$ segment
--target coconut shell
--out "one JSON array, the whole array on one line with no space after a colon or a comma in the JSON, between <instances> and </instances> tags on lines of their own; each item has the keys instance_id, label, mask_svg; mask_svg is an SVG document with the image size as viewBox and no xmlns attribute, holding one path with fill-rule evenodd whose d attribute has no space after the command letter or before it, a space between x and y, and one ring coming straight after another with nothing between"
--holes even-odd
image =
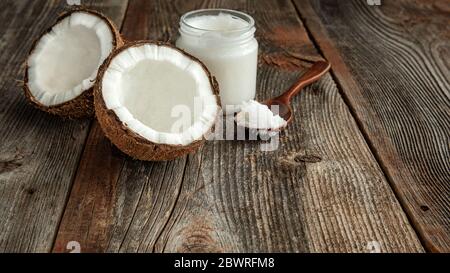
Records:
<instances>
[{"instance_id":1,"label":"coconut shell","mask_svg":"<svg viewBox=\"0 0 450 273\"><path fill-rule=\"evenodd\" d=\"M100 68L96 83L94 87L95 110L98 121L103 131L107 137L116 147L126 154L136 159L147 161L162 161L171 160L196 151L204 144L205 139L202 138L193 142L186 146L162 144L152 142L146 139L132 131L118 118L114 111L107 109L102 93L102 81L104 74L114 57L126 49L146 44L155 44L159 46L167 46L179 51L201 64L208 77L214 93L216 97L217 104L220 108L219 89L217 81L202 62L193 56L169 44L160 42L144 41L135 41L128 44L112 53ZM211 129L213 131L214 125Z\"/></svg>"},{"instance_id":2,"label":"coconut shell","mask_svg":"<svg viewBox=\"0 0 450 273\"><path fill-rule=\"evenodd\" d=\"M56 115L67 118L74 118L72 119L90 117L94 116L94 112L93 87L84 91L77 97L69 101L56 105L48 106L44 105L34 98L29 88L28 82L29 80L28 69L29 71L28 59L34 51L40 39L45 35L51 31L53 27L57 25L62 20L77 12L84 12L99 17L106 22L113 34L113 51L119 47L123 46L124 42L118 30L112 21L104 15L98 12L80 7L76 7L60 15L55 23L50 27L35 40L29 53L27 59L23 90L24 88L25 95L29 102L40 110Z\"/></svg>"}]
</instances>

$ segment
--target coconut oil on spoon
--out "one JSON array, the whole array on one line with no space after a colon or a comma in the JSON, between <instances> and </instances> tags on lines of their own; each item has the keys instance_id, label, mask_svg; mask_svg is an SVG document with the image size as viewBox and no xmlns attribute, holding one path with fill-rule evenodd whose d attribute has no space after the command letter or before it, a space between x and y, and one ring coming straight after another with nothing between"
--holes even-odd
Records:
<instances>
[{"instance_id":1,"label":"coconut oil on spoon","mask_svg":"<svg viewBox=\"0 0 450 273\"><path fill-rule=\"evenodd\" d=\"M260 130L266 132L278 132L284 129L293 119L293 113L291 105L291 99L301 91L305 87L319 80L324 74L328 72L332 65L325 61L318 61L311 66L306 73L303 74L286 92L279 96L265 101L262 104L255 101L252 101L244 103L240 112L236 115L235 120L238 126L245 127L254 130Z\"/></svg>"}]
</instances>

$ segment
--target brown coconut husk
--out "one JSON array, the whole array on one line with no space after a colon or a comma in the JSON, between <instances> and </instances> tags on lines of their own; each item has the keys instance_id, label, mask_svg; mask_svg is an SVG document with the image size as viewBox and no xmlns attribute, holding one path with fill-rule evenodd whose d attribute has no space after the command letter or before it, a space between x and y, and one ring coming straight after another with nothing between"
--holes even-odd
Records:
<instances>
[{"instance_id":1,"label":"brown coconut husk","mask_svg":"<svg viewBox=\"0 0 450 273\"><path fill-rule=\"evenodd\" d=\"M84 91L77 97L69 101L57 105L47 106L44 105L35 99L30 90L28 85L29 77L28 72L29 68L28 61L29 57L34 51L40 39L45 35L51 31L53 27L57 25L61 21L76 12L84 12L99 17L106 22L113 34L113 51L122 46L124 43L119 31L111 20L101 13L81 7L77 7L60 15L55 23L50 27L35 40L29 53L27 59L24 81L24 89L25 95L29 102L39 109L51 114L67 118L73 118L73 119L90 117L94 116L93 87Z\"/></svg>"},{"instance_id":2,"label":"brown coconut husk","mask_svg":"<svg viewBox=\"0 0 450 273\"><path fill-rule=\"evenodd\" d=\"M203 137L193 142L186 146L162 144L152 142L146 139L132 131L122 122L112 110L107 109L102 94L102 80L105 72L116 55L129 48L140 46L146 44L155 44L159 46L167 46L181 52L201 64L207 75L216 98L217 103L220 108L219 89L217 81L211 74L205 65L198 59L182 50L177 48L172 45L166 43L149 41L136 41L128 44L112 53L100 68L96 83L94 87L95 112L100 125L108 139L123 152L135 159L150 161L162 161L171 160L196 151L203 145L205 140ZM211 129L213 132L214 126Z\"/></svg>"}]
</instances>

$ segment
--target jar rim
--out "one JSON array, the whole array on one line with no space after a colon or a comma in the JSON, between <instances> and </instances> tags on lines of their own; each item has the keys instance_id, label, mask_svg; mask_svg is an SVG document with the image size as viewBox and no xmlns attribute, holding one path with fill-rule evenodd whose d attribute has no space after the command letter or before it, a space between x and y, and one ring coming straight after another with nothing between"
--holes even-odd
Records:
<instances>
[{"instance_id":1,"label":"jar rim","mask_svg":"<svg viewBox=\"0 0 450 273\"><path fill-rule=\"evenodd\" d=\"M254 28L255 22L253 18L249 15L243 12L229 9L211 8L213 9L200 9L191 11L186 13L182 16L180 20L180 24L184 25L191 29L206 32L215 32L219 30L203 28L196 27L188 23L188 19L204 15L217 15L223 13L229 14L243 20L247 22L247 26L243 27L236 28L231 30L221 31L226 33L245 32L250 31Z\"/></svg>"}]
</instances>

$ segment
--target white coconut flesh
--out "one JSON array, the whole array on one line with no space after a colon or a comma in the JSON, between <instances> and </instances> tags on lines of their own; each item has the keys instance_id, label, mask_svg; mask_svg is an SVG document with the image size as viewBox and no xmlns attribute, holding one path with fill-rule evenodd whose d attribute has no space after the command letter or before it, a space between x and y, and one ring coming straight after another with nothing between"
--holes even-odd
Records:
<instances>
[{"instance_id":1,"label":"white coconut flesh","mask_svg":"<svg viewBox=\"0 0 450 273\"><path fill-rule=\"evenodd\" d=\"M154 143L174 145L187 145L202 138L214 124L217 115L220 109L207 73L199 62L171 47L162 45L150 44L141 44L126 49L114 57L106 70L102 79L102 95L107 109L112 110L125 126L142 137Z\"/></svg>"},{"instance_id":2,"label":"white coconut flesh","mask_svg":"<svg viewBox=\"0 0 450 273\"><path fill-rule=\"evenodd\" d=\"M112 51L114 35L107 22L100 17L89 13L88 12L75 12L62 20L52 28L50 32L41 37L31 55L28 62L28 87L33 97L44 106L50 106L60 104L72 100L94 85L99 67Z\"/></svg>"}]
</instances>

